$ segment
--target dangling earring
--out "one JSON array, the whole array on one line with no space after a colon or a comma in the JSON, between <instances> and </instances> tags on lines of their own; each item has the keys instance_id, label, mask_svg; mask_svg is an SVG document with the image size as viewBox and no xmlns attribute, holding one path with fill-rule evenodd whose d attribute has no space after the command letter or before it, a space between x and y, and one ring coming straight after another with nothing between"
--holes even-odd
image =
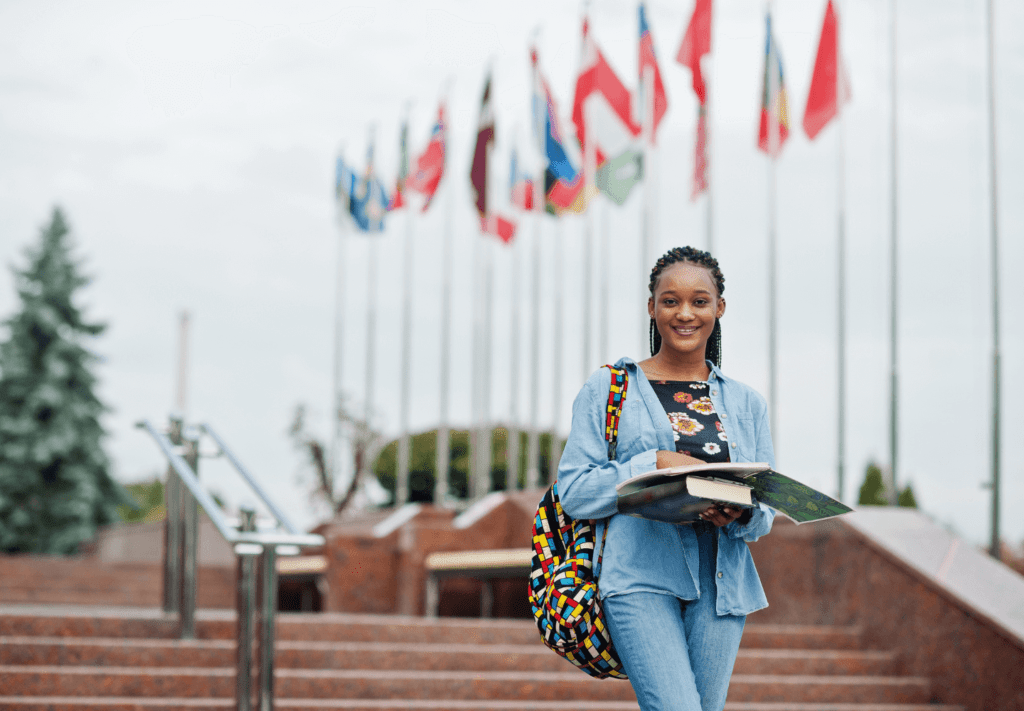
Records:
<instances>
[{"instance_id":1,"label":"dangling earring","mask_svg":"<svg viewBox=\"0 0 1024 711\"><path fill-rule=\"evenodd\" d=\"M649 328L650 355L653 356L655 355L655 343L654 339L655 327L655 323L653 318L651 318Z\"/></svg>"},{"instance_id":2,"label":"dangling earring","mask_svg":"<svg viewBox=\"0 0 1024 711\"><path fill-rule=\"evenodd\" d=\"M715 363L720 369L722 360L721 339L721 331L720 320L716 317L715 328L715 346L716 356Z\"/></svg>"}]
</instances>

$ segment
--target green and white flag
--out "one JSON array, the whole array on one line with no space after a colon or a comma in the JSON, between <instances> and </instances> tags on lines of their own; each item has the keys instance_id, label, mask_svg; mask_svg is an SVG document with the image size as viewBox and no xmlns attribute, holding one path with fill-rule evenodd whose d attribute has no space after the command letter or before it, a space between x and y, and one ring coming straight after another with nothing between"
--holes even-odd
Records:
<instances>
[{"instance_id":1,"label":"green and white flag","mask_svg":"<svg viewBox=\"0 0 1024 711\"><path fill-rule=\"evenodd\" d=\"M628 149L616 157L605 161L596 172L595 181L598 188L619 206L623 205L627 199L633 187L643 179L643 154L641 150L635 149Z\"/></svg>"}]
</instances>

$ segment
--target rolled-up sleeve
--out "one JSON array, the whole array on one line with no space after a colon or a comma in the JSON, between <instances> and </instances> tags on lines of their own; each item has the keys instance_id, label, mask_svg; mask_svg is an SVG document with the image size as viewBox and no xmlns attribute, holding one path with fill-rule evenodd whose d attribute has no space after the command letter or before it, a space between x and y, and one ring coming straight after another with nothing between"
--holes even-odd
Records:
<instances>
[{"instance_id":1,"label":"rolled-up sleeve","mask_svg":"<svg viewBox=\"0 0 1024 711\"><path fill-rule=\"evenodd\" d=\"M577 519L599 519L609 517L617 513L615 485L636 475L656 468L656 450L643 451L627 460L609 460L605 436L605 417L607 397L611 376L607 369L602 368L589 379L574 401L571 428L558 468L558 493L564 510L571 517Z\"/></svg>"}]
</instances>

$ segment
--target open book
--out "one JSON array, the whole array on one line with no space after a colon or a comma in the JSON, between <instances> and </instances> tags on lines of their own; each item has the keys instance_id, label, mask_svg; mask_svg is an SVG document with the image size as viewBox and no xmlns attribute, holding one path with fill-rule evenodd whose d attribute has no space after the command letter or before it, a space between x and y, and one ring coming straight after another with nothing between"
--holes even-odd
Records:
<instances>
[{"instance_id":1,"label":"open book","mask_svg":"<svg viewBox=\"0 0 1024 711\"><path fill-rule=\"evenodd\" d=\"M761 502L794 520L797 524L825 519L850 512L851 508L827 495L773 470L766 463L715 463L659 469L632 477L617 486L619 513L673 523L691 523L699 518L699 513L714 505L750 508Z\"/></svg>"}]
</instances>

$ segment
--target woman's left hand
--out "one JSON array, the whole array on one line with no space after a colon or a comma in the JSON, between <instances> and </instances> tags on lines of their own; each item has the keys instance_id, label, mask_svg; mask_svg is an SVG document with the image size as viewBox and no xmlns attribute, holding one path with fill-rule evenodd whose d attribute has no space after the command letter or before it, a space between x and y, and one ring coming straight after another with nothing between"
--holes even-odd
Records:
<instances>
[{"instance_id":1,"label":"woman's left hand","mask_svg":"<svg viewBox=\"0 0 1024 711\"><path fill-rule=\"evenodd\" d=\"M735 520L741 515L742 511L741 509L728 506L718 507L712 506L700 514L700 518L711 523L717 527L722 527Z\"/></svg>"}]
</instances>

